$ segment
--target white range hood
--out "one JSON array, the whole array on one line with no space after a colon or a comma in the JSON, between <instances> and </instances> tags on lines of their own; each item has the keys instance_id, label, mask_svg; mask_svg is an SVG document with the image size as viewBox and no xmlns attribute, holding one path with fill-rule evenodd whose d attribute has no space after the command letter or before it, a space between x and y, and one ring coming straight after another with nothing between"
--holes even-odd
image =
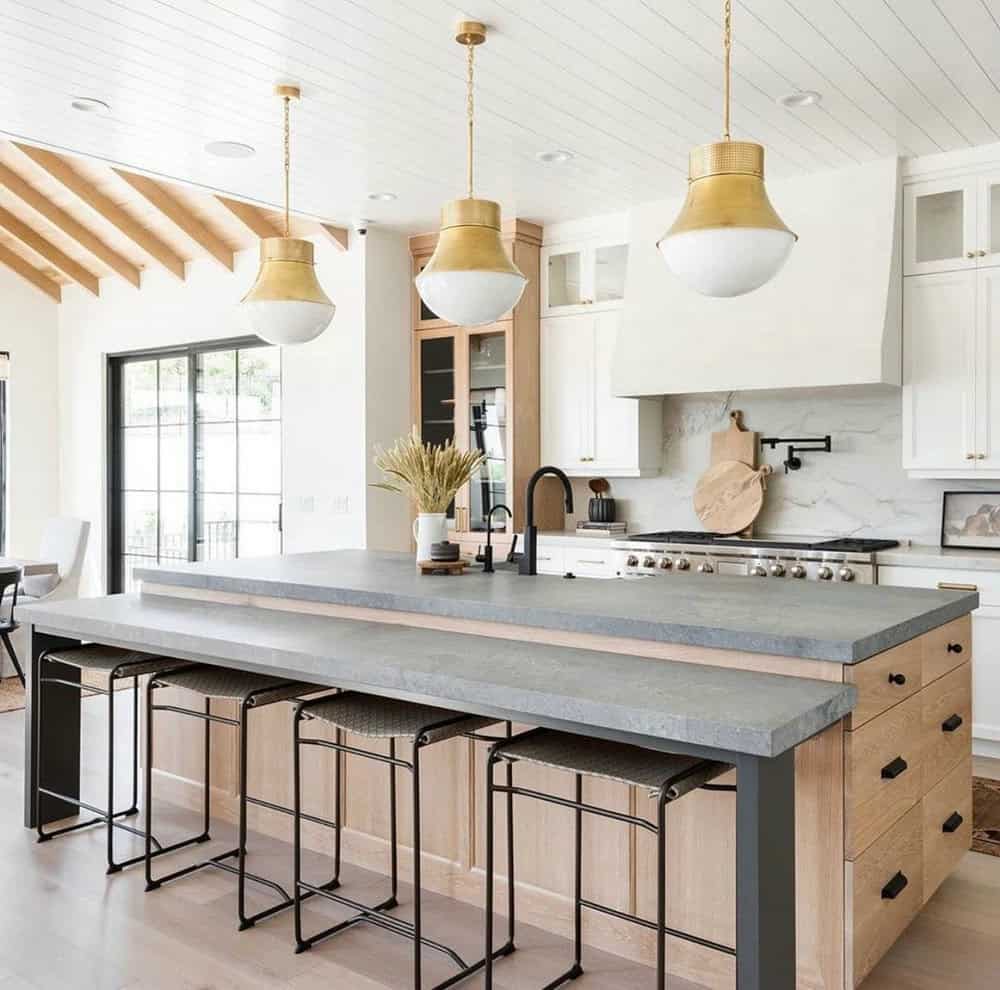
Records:
<instances>
[{"instance_id":1,"label":"white range hood","mask_svg":"<svg viewBox=\"0 0 1000 990\"><path fill-rule=\"evenodd\" d=\"M749 294L734 298L708 298L693 292L668 272L655 244L681 208L681 198L644 204L629 213L630 245L625 308L612 371L612 386L616 395L631 396L876 384L901 385L901 311L898 159L892 158L845 169L768 183L769 194L781 217L800 237L785 267L772 282Z\"/></svg>"}]
</instances>

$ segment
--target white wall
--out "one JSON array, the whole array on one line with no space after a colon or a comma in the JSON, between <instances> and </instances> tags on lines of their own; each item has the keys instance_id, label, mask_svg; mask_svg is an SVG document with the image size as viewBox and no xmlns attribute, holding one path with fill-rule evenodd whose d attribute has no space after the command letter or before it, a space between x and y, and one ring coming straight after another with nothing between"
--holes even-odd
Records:
<instances>
[{"instance_id":1,"label":"white wall","mask_svg":"<svg viewBox=\"0 0 1000 990\"><path fill-rule=\"evenodd\" d=\"M37 556L45 520L59 510L59 463L57 441L59 393L57 350L58 306L54 301L7 269L0 266L0 349L11 353L11 367L8 385L8 464L7 549L11 556Z\"/></svg>"},{"instance_id":2,"label":"white wall","mask_svg":"<svg viewBox=\"0 0 1000 990\"><path fill-rule=\"evenodd\" d=\"M345 253L324 242L317 242L317 269L325 289L338 307L332 326L313 343L283 350L283 423L284 551L289 552L366 545L366 484L367 478L366 387L409 398L409 309L397 305L395 319L387 303L385 317L366 329L366 240L352 236L351 250ZM108 354L238 336L245 332L238 321L236 305L253 280L257 264L257 250L237 254L235 274L207 260L188 264L185 283L154 267L144 272L141 292L118 279L103 279L99 300L80 293L67 294L59 312L59 365L62 384L59 417L59 460L61 471L61 511L91 520L93 526L81 594L104 593L106 561L106 367ZM406 364L387 362L378 369L384 380L365 382L366 337L371 333L370 347L380 346L390 354L405 346ZM406 253L406 238L385 232L381 254ZM394 532L405 528L406 507L398 504L388 510L397 514Z\"/></svg>"}]
</instances>

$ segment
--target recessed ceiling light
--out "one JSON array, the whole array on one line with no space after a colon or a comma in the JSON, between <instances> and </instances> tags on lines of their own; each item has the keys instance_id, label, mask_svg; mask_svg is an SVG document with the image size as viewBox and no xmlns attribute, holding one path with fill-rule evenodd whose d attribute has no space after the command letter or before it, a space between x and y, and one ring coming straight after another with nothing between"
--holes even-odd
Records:
<instances>
[{"instance_id":1,"label":"recessed ceiling light","mask_svg":"<svg viewBox=\"0 0 1000 990\"><path fill-rule=\"evenodd\" d=\"M822 95L818 92L810 90L797 90L786 94L778 98L778 102L782 105L788 108L798 109L818 105L822 99Z\"/></svg>"},{"instance_id":2,"label":"recessed ceiling light","mask_svg":"<svg viewBox=\"0 0 1000 990\"><path fill-rule=\"evenodd\" d=\"M543 151L536 153L536 159L545 164L559 164L567 162L571 160L575 157L573 153L564 149L556 149Z\"/></svg>"},{"instance_id":3,"label":"recessed ceiling light","mask_svg":"<svg viewBox=\"0 0 1000 990\"><path fill-rule=\"evenodd\" d=\"M106 102L96 98L81 96L76 96L71 99L71 107L76 110L89 113L109 113L111 109L110 105Z\"/></svg>"},{"instance_id":4,"label":"recessed ceiling light","mask_svg":"<svg viewBox=\"0 0 1000 990\"><path fill-rule=\"evenodd\" d=\"M234 159L245 159L255 155L255 147L241 142L223 140L208 142L203 149L208 153L218 157Z\"/></svg>"},{"instance_id":5,"label":"recessed ceiling light","mask_svg":"<svg viewBox=\"0 0 1000 990\"><path fill-rule=\"evenodd\" d=\"M398 198L396 193L385 191L380 192L372 192L367 195L367 198L372 201L387 202L395 201Z\"/></svg>"}]
</instances>

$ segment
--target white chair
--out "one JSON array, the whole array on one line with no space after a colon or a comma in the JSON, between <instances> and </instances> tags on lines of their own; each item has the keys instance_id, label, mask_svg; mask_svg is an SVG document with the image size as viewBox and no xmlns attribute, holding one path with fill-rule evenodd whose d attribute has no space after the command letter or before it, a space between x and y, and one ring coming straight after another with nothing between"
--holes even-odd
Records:
<instances>
[{"instance_id":1,"label":"white chair","mask_svg":"<svg viewBox=\"0 0 1000 990\"><path fill-rule=\"evenodd\" d=\"M19 606L38 602L71 599L77 597L90 530L90 522L70 517L53 517L46 523L37 560L58 563L58 574L26 576L22 578L17 598ZM27 632L22 626L11 633L15 651L22 660L27 656ZM0 655L0 676L7 676L9 672L5 659Z\"/></svg>"}]
</instances>

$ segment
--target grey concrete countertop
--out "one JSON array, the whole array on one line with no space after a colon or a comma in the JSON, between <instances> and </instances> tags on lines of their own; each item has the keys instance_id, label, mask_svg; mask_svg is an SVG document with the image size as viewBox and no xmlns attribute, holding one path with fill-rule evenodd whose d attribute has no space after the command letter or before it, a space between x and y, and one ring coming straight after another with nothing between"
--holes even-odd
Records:
<instances>
[{"instance_id":1,"label":"grey concrete countertop","mask_svg":"<svg viewBox=\"0 0 1000 990\"><path fill-rule=\"evenodd\" d=\"M876 553L877 563L882 566L904 566L962 570L995 571L1000 572L1000 550L987 550L914 544Z\"/></svg>"},{"instance_id":2,"label":"grey concrete countertop","mask_svg":"<svg viewBox=\"0 0 1000 990\"><path fill-rule=\"evenodd\" d=\"M977 593L682 574L669 574L647 579L604 581L543 576L523 577L505 570L489 576L476 569L462 576L420 576L410 554L345 550L207 563L181 564L134 570L143 581L194 588L452 617L847 663L858 662L974 610L980 602Z\"/></svg>"},{"instance_id":3,"label":"grey concrete countertop","mask_svg":"<svg viewBox=\"0 0 1000 990\"><path fill-rule=\"evenodd\" d=\"M595 651L542 645L399 625L187 600L147 594L29 605L18 618L45 632L287 676L321 685L356 689L534 724L549 725L665 748L671 742L756 756L776 756L846 716L855 703L855 688L842 684L671 661L657 661Z\"/></svg>"}]
</instances>

